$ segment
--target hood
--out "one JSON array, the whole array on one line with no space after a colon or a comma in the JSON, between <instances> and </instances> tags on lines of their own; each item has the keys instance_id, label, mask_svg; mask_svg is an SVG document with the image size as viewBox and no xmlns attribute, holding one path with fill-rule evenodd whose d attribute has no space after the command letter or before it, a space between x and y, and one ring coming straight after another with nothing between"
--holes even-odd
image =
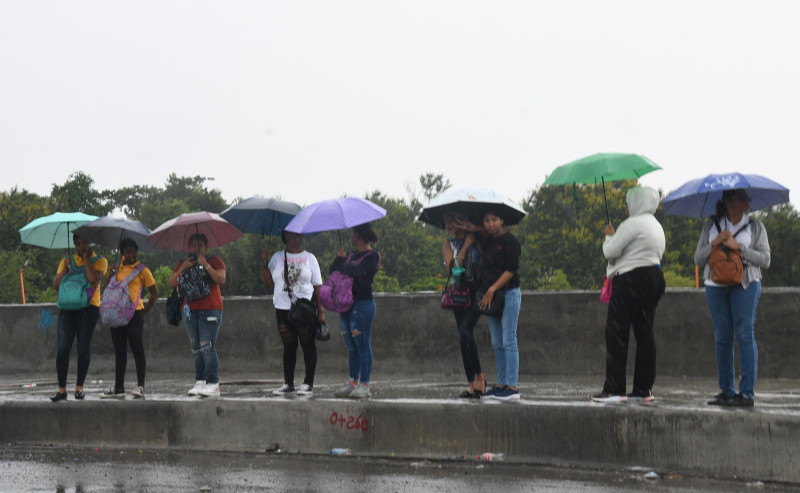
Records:
<instances>
[{"instance_id":1,"label":"hood","mask_svg":"<svg viewBox=\"0 0 800 493\"><path fill-rule=\"evenodd\" d=\"M628 190L626 200L630 217L645 214L653 214L656 212L660 199L658 192L654 189L649 187L633 187Z\"/></svg>"}]
</instances>

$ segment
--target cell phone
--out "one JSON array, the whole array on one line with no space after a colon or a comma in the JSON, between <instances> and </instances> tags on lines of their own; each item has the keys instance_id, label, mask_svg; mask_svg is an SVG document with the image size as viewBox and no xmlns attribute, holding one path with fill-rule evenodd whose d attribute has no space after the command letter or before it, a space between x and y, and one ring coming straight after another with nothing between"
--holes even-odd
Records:
<instances>
[{"instance_id":1,"label":"cell phone","mask_svg":"<svg viewBox=\"0 0 800 493\"><path fill-rule=\"evenodd\" d=\"M194 260L192 261L197 262L198 258L198 255L196 253L192 253L190 254L189 255L189 259Z\"/></svg>"}]
</instances>

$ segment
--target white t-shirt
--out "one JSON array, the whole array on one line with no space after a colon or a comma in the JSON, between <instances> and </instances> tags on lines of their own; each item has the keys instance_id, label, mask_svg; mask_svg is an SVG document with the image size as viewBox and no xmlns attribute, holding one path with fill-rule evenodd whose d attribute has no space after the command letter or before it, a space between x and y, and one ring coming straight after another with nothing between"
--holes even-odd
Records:
<instances>
[{"instance_id":1,"label":"white t-shirt","mask_svg":"<svg viewBox=\"0 0 800 493\"><path fill-rule=\"evenodd\" d=\"M322 284L320 268L316 256L306 251L298 253L285 253L288 265L288 278L292 293L292 299L304 298L305 299L312 300L314 286L318 286ZM267 265L275 284L273 298L274 305L277 309L288 310L292 307L288 292L285 288L284 275L284 249L273 255Z\"/></svg>"}]
</instances>

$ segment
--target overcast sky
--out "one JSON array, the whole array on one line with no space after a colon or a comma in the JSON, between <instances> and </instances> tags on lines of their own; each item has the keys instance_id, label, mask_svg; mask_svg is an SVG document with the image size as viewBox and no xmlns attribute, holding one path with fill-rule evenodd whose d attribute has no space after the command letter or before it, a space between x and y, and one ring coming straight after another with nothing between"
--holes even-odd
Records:
<instances>
[{"instance_id":1,"label":"overcast sky","mask_svg":"<svg viewBox=\"0 0 800 493\"><path fill-rule=\"evenodd\" d=\"M424 172L443 173L456 187L488 187L519 201L540 184L554 167L599 151L644 154L665 168L644 177L640 182L669 192L685 181L713 172L738 171L765 175L795 191L800 189L796 143L800 134L800 1L528 1L474 2L461 0L387 1L66 1L0 0L0 155L3 192L15 187L44 195L78 169L92 175L99 190L135 184L163 185L169 173L210 176L226 200L256 195L276 196L305 205L344 194L359 196L376 189L400 199Z\"/></svg>"}]
</instances>

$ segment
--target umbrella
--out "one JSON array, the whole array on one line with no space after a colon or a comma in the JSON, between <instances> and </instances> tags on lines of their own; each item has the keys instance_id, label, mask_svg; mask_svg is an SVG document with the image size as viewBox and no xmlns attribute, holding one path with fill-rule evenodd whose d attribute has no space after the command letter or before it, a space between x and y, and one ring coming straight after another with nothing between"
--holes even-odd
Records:
<instances>
[{"instance_id":1,"label":"umbrella","mask_svg":"<svg viewBox=\"0 0 800 493\"><path fill-rule=\"evenodd\" d=\"M29 223L19 230L22 243L34 245L52 249L63 248L69 249L72 245L72 236L76 229L84 224L97 219L97 216L90 215L79 212L65 213L61 212L57 212L48 216L40 217Z\"/></svg>"},{"instance_id":2,"label":"umbrella","mask_svg":"<svg viewBox=\"0 0 800 493\"><path fill-rule=\"evenodd\" d=\"M279 236L282 230L302 209L298 204L273 198L252 197L228 208L219 215L245 233Z\"/></svg>"},{"instance_id":3,"label":"umbrella","mask_svg":"<svg viewBox=\"0 0 800 493\"><path fill-rule=\"evenodd\" d=\"M483 225L483 216L488 212L494 211L503 217L504 224L509 225L518 224L526 214L521 207L506 197L487 189L462 188L464 189L449 189L439 193L425 206L418 220L425 222L439 228L444 228L444 215L448 212L460 212L466 215L469 221L478 225Z\"/></svg>"},{"instance_id":4,"label":"umbrella","mask_svg":"<svg viewBox=\"0 0 800 493\"><path fill-rule=\"evenodd\" d=\"M188 251L188 239L195 234L203 234L208 238L208 248L217 247L243 237L242 232L217 214L203 211L204 212L185 213L162 224L148 236L152 247L177 251Z\"/></svg>"},{"instance_id":5,"label":"umbrella","mask_svg":"<svg viewBox=\"0 0 800 493\"><path fill-rule=\"evenodd\" d=\"M662 168L646 157L634 154L610 153L599 153L557 167L545 180L544 185L566 185L579 183L584 184L595 184L602 183L607 216L610 223L605 187L605 181L616 181L628 179L637 179L643 175Z\"/></svg>"},{"instance_id":6,"label":"umbrella","mask_svg":"<svg viewBox=\"0 0 800 493\"><path fill-rule=\"evenodd\" d=\"M370 201L365 199L349 197L345 197L318 202L310 205L301 210L289 223L286 227L286 231L304 234L350 228L386 217L386 210Z\"/></svg>"},{"instance_id":7,"label":"umbrella","mask_svg":"<svg viewBox=\"0 0 800 493\"><path fill-rule=\"evenodd\" d=\"M723 190L745 189L751 198L749 210L754 211L766 208L789 201L789 190L783 186L771 180L759 175L746 175L738 173L727 173L725 174L711 174L705 177L689 181L668 195L662 202L665 214L702 218L713 216L716 212L716 203L721 199Z\"/></svg>"},{"instance_id":8,"label":"umbrella","mask_svg":"<svg viewBox=\"0 0 800 493\"><path fill-rule=\"evenodd\" d=\"M124 218L106 216L87 223L75 230L77 234L93 243L113 249L117 249L120 241L125 238L133 239L137 244L140 252L151 253L155 251L147 237L152 231L140 222Z\"/></svg>"}]
</instances>

